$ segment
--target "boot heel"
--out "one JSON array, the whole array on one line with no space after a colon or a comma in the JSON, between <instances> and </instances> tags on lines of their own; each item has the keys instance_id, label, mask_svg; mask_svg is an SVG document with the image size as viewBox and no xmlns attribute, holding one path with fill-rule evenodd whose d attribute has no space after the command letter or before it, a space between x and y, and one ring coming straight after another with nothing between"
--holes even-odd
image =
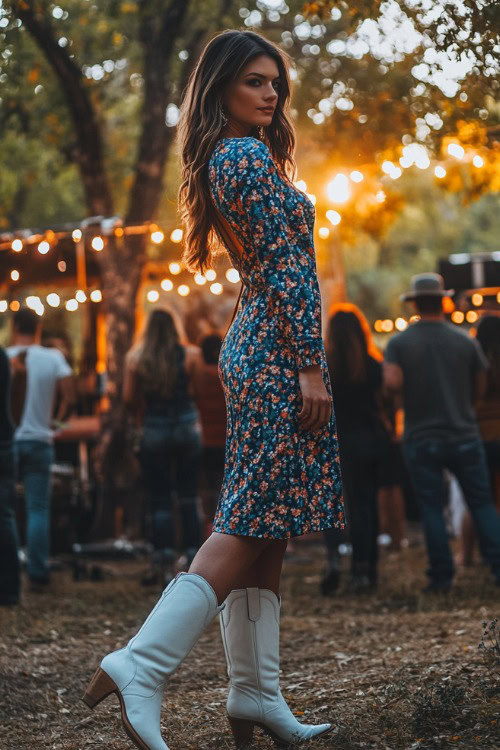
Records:
<instances>
[{"instance_id":1,"label":"boot heel","mask_svg":"<svg viewBox=\"0 0 500 750\"><path fill-rule=\"evenodd\" d=\"M108 696L112 693L117 691L117 686L107 673L105 672L99 667L94 674L82 699L87 706L92 709Z\"/></svg>"},{"instance_id":2,"label":"boot heel","mask_svg":"<svg viewBox=\"0 0 500 750\"><path fill-rule=\"evenodd\" d=\"M228 715L228 719L235 742L236 748L241 749L249 747L253 739L254 727L254 723L251 721L233 718Z\"/></svg>"}]
</instances>

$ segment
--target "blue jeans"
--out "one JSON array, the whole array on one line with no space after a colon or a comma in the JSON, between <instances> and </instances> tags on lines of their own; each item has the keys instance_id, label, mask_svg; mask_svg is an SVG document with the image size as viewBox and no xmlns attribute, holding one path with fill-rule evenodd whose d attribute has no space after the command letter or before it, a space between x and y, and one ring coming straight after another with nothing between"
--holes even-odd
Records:
<instances>
[{"instance_id":1,"label":"blue jeans","mask_svg":"<svg viewBox=\"0 0 500 750\"><path fill-rule=\"evenodd\" d=\"M459 483L476 526L483 556L490 565L495 576L500 580L500 517L494 508L483 442L477 439L454 443L437 439L407 440L402 444L411 481L421 512L429 558L430 566L427 572L433 584L440 586L450 585L454 572L454 566L449 544L443 512L448 499L444 476L445 467L454 474Z\"/></svg>"},{"instance_id":2,"label":"blue jeans","mask_svg":"<svg viewBox=\"0 0 500 750\"><path fill-rule=\"evenodd\" d=\"M174 496L177 502L182 535L182 546L191 558L201 544L201 526L198 514L198 485L202 455L201 430L196 413L191 413L182 418L174 418L167 416L146 416L144 420L140 452L143 480L152 515L152 540L155 550L163 550L168 553L173 554L177 547L174 507Z\"/></svg>"},{"instance_id":3,"label":"blue jeans","mask_svg":"<svg viewBox=\"0 0 500 750\"><path fill-rule=\"evenodd\" d=\"M0 604L10 604L16 603L19 597L20 582L18 550L18 543L15 506L14 461L12 441L1 441L0 446Z\"/></svg>"},{"instance_id":4,"label":"blue jeans","mask_svg":"<svg viewBox=\"0 0 500 750\"><path fill-rule=\"evenodd\" d=\"M45 582L49 577L48 561L50 548L51 471L51 465L53 461L53 448L51 444L42 441L30 440L19 440L14 442L14 451L17 480L23 482L26 507L26 533L28 553L28 574L31 580Z\"/></svg>"}]
</instances>

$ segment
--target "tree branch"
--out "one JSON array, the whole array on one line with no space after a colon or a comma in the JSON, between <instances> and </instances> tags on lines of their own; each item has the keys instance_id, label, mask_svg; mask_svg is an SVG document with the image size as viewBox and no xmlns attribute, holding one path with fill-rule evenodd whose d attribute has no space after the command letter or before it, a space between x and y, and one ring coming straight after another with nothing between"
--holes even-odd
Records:
<instances>
[{"instance_id":1,"label":"tree branch","mask_svg":"<svg viewBox=\"0 0 500 750\"><path fill-rule=\"evenodd\" d=\"M54 35L54 31L43 12L36 12L25 0L13 0L11 4L14 13L24 25L47 59L59 81L75 127L78 145L73 158L80 170L84 186L88 211L92 215L113 215L113 200L106 176L103 154L101 129L80 70L65 48L59 46Z\"/></svg>"}]
</instances>

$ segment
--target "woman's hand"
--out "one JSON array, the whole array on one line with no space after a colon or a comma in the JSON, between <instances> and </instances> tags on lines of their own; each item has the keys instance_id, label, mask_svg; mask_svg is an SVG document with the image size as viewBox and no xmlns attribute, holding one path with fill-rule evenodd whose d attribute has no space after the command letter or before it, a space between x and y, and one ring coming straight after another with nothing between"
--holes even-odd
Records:
<instances>
[{"instance_id":1,"label":"woman's hand","mask_svg":"<svg viewBox=\"0 0 500 750\"><path fill-rule=\"evenodd\" d=\"M302 408L298 415L299 425L299 429L304 430L318 430L329 422L332 412L332 402L323 380L321 369L320 365L312 365L299 370L299 383L303 401Z\"/></svg>"}]
</instances>

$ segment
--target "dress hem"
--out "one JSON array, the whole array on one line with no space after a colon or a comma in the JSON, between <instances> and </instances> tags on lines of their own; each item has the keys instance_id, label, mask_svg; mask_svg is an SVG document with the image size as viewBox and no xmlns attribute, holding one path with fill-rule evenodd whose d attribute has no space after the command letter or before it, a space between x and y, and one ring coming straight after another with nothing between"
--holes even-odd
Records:
<instances>
[{"instance_id":1,"label":"dress hem","mask_svg":"<svg viewBox=\"0 0 500 750\"><path fill-rule=\"evenodd\" d=\"M252 538L275 540L279 541L294 538L305 535L315 533L320 533L334 528L336 529L343 530L347 527L345 523L338 522L338 523L329 524L319 529L312 529L305 531L300 531L296 533L287 533L281 536L266 534L244 533L234 530L220 529L215 527L215 523L212 527L212 532L223 534Z\"/></svg>"}]
</instances>

